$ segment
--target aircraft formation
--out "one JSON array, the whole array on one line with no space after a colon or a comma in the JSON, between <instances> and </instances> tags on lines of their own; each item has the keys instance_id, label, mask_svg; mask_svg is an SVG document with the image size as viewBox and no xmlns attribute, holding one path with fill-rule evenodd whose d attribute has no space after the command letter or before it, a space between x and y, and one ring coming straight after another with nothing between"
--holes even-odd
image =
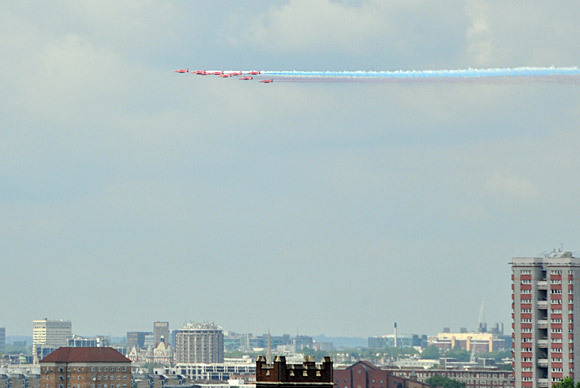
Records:
<instances>
[{"instance_id":1,"label":"aircraft formation","mask_svg":"<svg viewBox=\"0 0 580 388\"><path fill-rule=\"evenodd\" d=\"M238 80L242 80L246 81L253 80L255 75L261 75L261 71L251 71L245 72L239 71L237 72L233 71L229 72L223 71L214 71L198 70L190 71L188 67L187 69L178 69L173 72L180 73L188 73L202 76L213 75L217 76L221 78L229 78L238 77ZM261 83L272 83L275 81L272 79L264 79L259 81Z\"/></svg>"}]
</instances>

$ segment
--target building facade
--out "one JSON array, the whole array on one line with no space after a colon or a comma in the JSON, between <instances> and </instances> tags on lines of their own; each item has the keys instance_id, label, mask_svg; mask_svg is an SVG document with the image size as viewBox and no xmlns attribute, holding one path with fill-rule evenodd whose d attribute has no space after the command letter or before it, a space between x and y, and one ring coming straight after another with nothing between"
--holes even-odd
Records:
<instances>
[{"instance_id":1,"label":"building facade","mask_svg":"<svg viewBox=\"0 0 580 388\"><path fill-rule=\"evenodd\" d=\"M6 338L5 329L6 328L0 327L0 328L0 354L1 354L5 353L6 349L5 336Z\"/></svg>"},{"instance_id":2,"label":"building facade","mask_svg":"<svg viewBox=\"0 0 580 388\"><path fill-rule=\"evenodd\" d=\"M170 336L169 322L162 322L156 321L158 322L154 322L154 332L153 330L154 338L154 348L156 348L159 344L161 342L161 338L163 338L165 343L169 344L171 339Z\"/></svg>"},{"instance_id":3,"label":"building facade","mask_svg":"<svg viewBox=\"0 0 580 388\"><path fill-rule=\"evenodd\" d=\"M224 363L224 338L222 329L212 324L206 323L199 324L190 322L176 332L175 355L175 360L176 364Z\"/></svg>"},{"instance_id":4,"label":"building facade","mask_svg":"<svg viewBox=\"0 0 580 388\"><path fill-rule=\"evenodd\" d=\"M259 356L256 362L256 388L333 388L333 365L330 357L324 357L322 364L316 364L313 357L305 357L305 361L301 364L287 364L284 356L277 356L273 363L269 364L263 356Z\"/></svg>"},{"instance_id":5,"label":"building facade","mask_svg":"<svg viewBox=\"0 0 580 388\"><path fill-rule=\"evenodd\" d=\"M130 349L134 347L138 349L144 348L145 346L145 336L148 334L152 334L148 332L139 332L133 331L135 332L127 332L127 348Z\"/></svg>"},{"instance_id":6,"label":"building facade","mask_svg":"<svg viewBox=\"0 0 580 388\"><path fill-rule=\"evenodd\" d=\"M41 388L131 388L131 361L112 348L107 347L77 348L61 347L40 361L41 377Z\"/></svg>"},{"instance_id":7,"label":"building facade","mask_svg":"<svg viewBox=\"0 0 580 388\"><path fill-rule=\"evenodd\" d=\"M574 325L577 307L575 309L574 300L580 300L580 286L577 286L580 275L580 259L573 256L571 252L555 251L542 257L518 257L512 259L512 300L514 376L516 388L542 388L551 386L565 377L580 378L580 362L575 363L575 356L580 353L579 343L580 339L580 324Z\"/></svg>"},{"instance_id":8,"label":"building facade","mask_svg":"<svg viewBox=\"0 0 580 388\"><path fill-rule=\"evenodd\" d=\"M514 383L513 374L511 371L483 369L426 369L404 368L390 370L394 375L407 378L415 378L419 381L424 382L431 377L439 375L445 377L458 381L465 384L466 388L512 388Z\"/></svg>"},{"instance_id":9,"label":"building facade","mask_svg":"<svg viewBox=\"0 0 580 388\"><path fill-rule=\"evenodd\" d=\"M415 377L411 378L406 378L401 376L395 375L392 371L379 368L368 362L364 361L359 361L351 366L339 369L335 369L333 378L334 388L430 388L430 385L417 380Z\"/></svg>"},{"instance_id":10,"label":"building facade","mask_svg":"<svg viewBox=\"0 0 580 388\"><path fill-rule=\"evenodd\" d=\"M33 340L32 351L35 363L49 353L60 347L66 347L68 344L68 339L72 337L72 325L71 321L61 320L50 320L46 318L42 320L33 320Z\"/></svg>"}]
</instances>

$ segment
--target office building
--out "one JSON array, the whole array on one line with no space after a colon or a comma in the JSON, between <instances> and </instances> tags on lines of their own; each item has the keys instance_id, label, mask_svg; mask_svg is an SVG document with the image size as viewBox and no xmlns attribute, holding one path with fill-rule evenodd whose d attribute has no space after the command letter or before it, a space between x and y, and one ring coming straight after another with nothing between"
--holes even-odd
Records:
<instances>
[{"instance_id":1,"label":"office building","mask_svg":"<svg viewBox=\"0 0 580 388\"><path fill-rule=\"evenodd\" d=\"M42 320L33 320L33 339L32 352L35 359L35 363L49 353L60 347L66 347L68 344L68 339L72 337L72 325L71 321L59 320L50 320L46 318Z\"/></svg>"},{"instance_id":2,"label":"office building","mask_svg":"<svg viewBox=\"0 0 580 388\"><path fill-rule=\"evenodd\" d=\"M161 342L161 338L163 338L165 343L165 344L169 344L171 339L170 338L169 322L161 322L157 321L159 322L154 322L154 332L153 330L154 338L154 346L152 347L156 348L159 344Z\"/></svg>"},{"instance_id":3,"label":"office building","mask_svg":"<svg viewBox=\"0 0 580 388\"><path fill-rule=\"evenodd\" d=\"M1 327L0 328L0 354L1 354L5 353L6 349L5 344L6 333L5 332L5 328Z\"/></svg>"},{"instance_id":4,"label":"office building","mask_svg":"<svg viewBox=\"0 0 580 388\"><path fill-rule=\"evenodd\" d=\"M152 334L148 332L127 332L127 347L128 349L132 349L134 347L138 349L141 349L145 347L145 336L148 334Z\"/></svg>"},{"instance_id":5,"label":"office building","mask_svg":"<svg viewBox=\"0 0 580 388\"><path fill-rule=\"evenodd\" d=\"M175 357L175 362L178 364L218 363L224 363L224 338L222 329L210 323L197 323L189 322L183 328L176 330Z\"/></svg>"},{"instance_id":6,"label":"office building","mask_svg":"<svg viewBox=\"0 0 580 388\"><path fill-rule=\"evenodd\" d=\"M40 361L41 375L41 388L131 388L131 361L112 348L108 347L76 348L61 347Z\"/></svg>"},{"instance_id":7,"label":"office building","mask_svg":"<svg viewBox=\"0 0 580 388\"><path fill-rule=\"evenodd\" d=\"M580 354L580 324L574 325L575 314L574 299L580 300L580 287L575 287L580 276L580 258L574 257L571 252L554 251L541 257L517 257L512 259L512 300L514 375L516 388L548 388L563 378L569 376L576 380L580 377L580 361L575 363L575 356Z\"/></svg>"}]
</instances>

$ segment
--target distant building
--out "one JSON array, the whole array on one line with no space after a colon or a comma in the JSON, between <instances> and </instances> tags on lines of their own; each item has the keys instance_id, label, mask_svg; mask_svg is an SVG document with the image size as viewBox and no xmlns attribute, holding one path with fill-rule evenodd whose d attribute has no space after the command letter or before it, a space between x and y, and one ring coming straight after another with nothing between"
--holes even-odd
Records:
<instances>
[{"instance_id":1,"label":"distant building","mask_svg":"<svg viewBox=\"0 0 580 388\"><path fill-rule=\"evenodd\" d=\"M503 350L507 349L507 344L504 338L502 338L494 334L485 332L472 333L466 332L453 333L444 331L436 336L429 338L429 345L435 346L441 350L445 351L450 349L459 348L473 353L490 352L498 350Z\"/></svg>"},{"instance_id":2,"label":"distant building","mask_svg":"<svg viewBox=\"0 0 580 388\"><path fill-rule=\"evenodd\" d=\"M40 361L41 371L41 388L131 388L131 361L112 348L107 347L77 348L61 347Z\"/></svg>"},{"instance_id":3,"label":"distant building","mask_svg":"<svg viewBox=\"0 0 580 388\"><path fill-rule=\"evenodd\" d=\"M423 334L422 335L414 334L397 334L397 347L424 347L428 346L428 340L427 335ZM388 335L369 337L368 340L368 347L372 349L382 349L391 347L395 347L395 334L388 334Z\"/></svg>"},{"instance_id":4,"label":"distant building","mask_svg":"<svg viewBox=\"0 0 580 388\"><path fill-rule=\"evenodd\" d=\"M32 373L0 373L0 388L40 388L40 375Z\"/></svg>"},{"instance_id":5,"label":"distant building","mask_svg":"<svg viewBox=\"0 0 580 388\"><path fill-rule=\"evenodd\" d=\"M222 329L213 324L203 323L202 324L190 322L186 324L183 328L177 330L175 348L175 362L179 364L219 363L224 363L224 338Z\"/></svg>"},{"instance_id":6,"label":"distant building","mask_svg":"<svg viewBox=\"0 0 580 388\"><path fill-rule=\"evenodd\" d=\"M364 361L359 361L351 366L339 369L335 369L333 378L334 388L430 388L430 385L420 381L414 376L407 378L395 375L392 371L379 368L368 362Z\"/></svg>"},{"instance_id":7,"label":"distant building","mask_svg":"<svg viewBox=\"0 0 580 388\"><path fill-rule=\"evenodd\" d=\"M172 349L170 345L165 343L163 336L158 345L152 351L152 353L147 360L148 363L158 364L165 365L171 365L173 361L173 353Z\"/></svg>"},{"instance_id":8,"label":"distant building","mask_svg":"<svg viewBox=\"0 0 580 388\"><path fill-rule=\"evenodd\" d=\"M73 337L68 339L67 344L68 347L97 347L97 339L95 338L86 338L74 335L73 336Z\"/></svg>"},{"instance_id":9,"label":"distant building","mask_svg":"<svg viewBox=\"0 0 580 388\"><path fill-rule=\"evenodd\" d=\"M145 347L145 335L150 334L152 333L144 332L140 332L134 331L132 332L127 332L127 348L129 349L133 349L131 348L136 347L137 349L141 349Z\"/></svg>"},{"instance_id":10,"label":"distant building","mask_svg":"<svg viewBox=\"0 0 580 388\"><path fill-rule=\"evenodd\" d=\"M2 354L6 352L6 339L5 341L6 335L5 328L1 327L0 330L0 354Z\"/></svg>"},{"instance_id":11,"label":"distant building","mask_svg":"<svg viewBox=\"0 0 580 388\"><path fill-rule=\"evenodd\" d=\"M72 325L71 321L42 319L44 320L33 320L33 339L32 352L35 359L35 363L49 353L60 347L66 347L68 344L68 339L72 337Z\"/></svg>"},{"instance_id":12,"label":"distant building","mask_svg":"<svg viewBox=\"0 0 580 388\"><path fill-rule=\"evenodd\" d=\"M247 378L251 379L255 379L256 373L256 363L237 363L223 362L225 363L197 364L178 364L174 367L166 367L155 371L166 376L179 375L186 377L189 381L227 381L231 379Z\"/></svg>"},{"instance_id":13,"label":"distant building","mask_svg":"<svg viewBox=\"0 0 580 388\"><path fill-rule=\"evenodd\" d=\"M299 335L294 338L293 338L292 342L294 346L296 352L298 352L304 349L305 348L313 348L314 343L313 338L309 336Z\"/></svg>"},{"instance_id":14,"label":"distant building","mask_svg":"<svg viewBox=\"0 0 580 388\"><path fill-rule=\"evenodd\" d=\"M277 356L272 364L268 364L263 356L259 356L256 362L256 388L333 388L333 375L332 362L329 357L324 357L322 364L316 364L313 358L307 357L302 364L287 364L284 356Z\"/></svg>"},{"instance_id":15,"label":"distant building","mask_svg":"<svg viewBox=\"0 0 580 388\"><path fill-rule=\"evenodd\" d=\"M568 376L577 381L580 377L580 325L575 320L578 304L574 305L574 301L580 300L580 288L578 284L580 277L580 259L569 252L555 250L542 257L517 257L512 259L512 302L514 372L516 388L546 388Z\"/></svg>"},{"instance_id":16,"label":"distant building","mask_svg":"<svg viewBox=\"0 0 580 388\"><path fill-rule=\"evenodd\" d=\"M154 335L153 333L149 333L145 335L144 340L144 348L153 348L154 346Z\"/></svg>"},{"instance_id":17,"label":"distant building","mask_svg":"<svg viewBox=\"0 0 580 388\"><path fill-rule=\"evenodd\" d=\"M512 371L481 369L471 369L467 370L455 369L429 369L407 368L391 369L390 371L393 375L408 378L416 378L417 381L424 382L429 378L438 375L446 377L466 384L466 388L513 388L514 381Z\"/></svg>"},{"instance_id":18,"label":"distant building","mask_svg":"<svg viewBox=\"0 0 580 388\"><path fill-rule=\"evenodd\" d=\"M169 322L162 322L156 321L158 322L154 322L154 332L153 330L154 338L154 348L156 348L161 341L161 338L164 338L164 341L167 346L171 341L170 337Z\"/></svg>"}]
</instances>

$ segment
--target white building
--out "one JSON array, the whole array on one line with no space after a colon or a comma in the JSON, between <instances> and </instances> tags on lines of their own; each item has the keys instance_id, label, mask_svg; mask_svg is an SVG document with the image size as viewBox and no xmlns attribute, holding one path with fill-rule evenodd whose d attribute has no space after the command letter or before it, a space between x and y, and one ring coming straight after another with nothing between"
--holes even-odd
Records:
<instances>
[{"instance_id":1,"label":"white building","mask_svg":"<svg viewBox=\"0 0 580 388\"><path fill-rule=\"evenodd\" d=\"M175 361L177 364L224 363L224 338L222 329L210 323L194 323L190 322L176 332L175 355Z\"/></svg>"},{"instance_id":2,"label":"white building","mask_svg":"<svg viewBox=\"0 0 580 388\"><path fill-rule=\"evenodd\" d=\"M72 338L72 325L71 321L59 320L50 320L46 318L42 320L33 320L33 344L32 349L35 363L36 363L47 354L44 353L50 352L60 347L67 347L69 338Z\"/></svg>"}]
</instances>

